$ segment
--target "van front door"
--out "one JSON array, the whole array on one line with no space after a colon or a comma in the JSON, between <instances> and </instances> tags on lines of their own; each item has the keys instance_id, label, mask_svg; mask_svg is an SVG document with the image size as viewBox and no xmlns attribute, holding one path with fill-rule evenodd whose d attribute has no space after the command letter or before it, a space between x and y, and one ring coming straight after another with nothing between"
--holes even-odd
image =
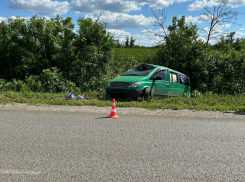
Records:
<instances>
[{"instance_id":1,"label":"van front door","mask_svg":"<svg viewBox=\"0 0 245 182\"><path fill-rule=\"evenodd\" d=\"M168 82L167 70L162 70L155 74L155 79L153 81L153 85L152 92L154 96L166 96L168 95L171 88L171 85L169 81Z\"/></svg>"}]
</instances>

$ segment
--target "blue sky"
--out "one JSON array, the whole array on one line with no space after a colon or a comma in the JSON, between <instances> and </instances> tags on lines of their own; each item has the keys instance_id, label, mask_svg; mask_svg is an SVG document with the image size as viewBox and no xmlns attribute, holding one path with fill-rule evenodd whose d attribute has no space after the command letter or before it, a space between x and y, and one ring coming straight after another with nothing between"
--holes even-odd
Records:
<instances>
[{"instance_id":1,"label":"blue sky","mask_svg":"<svg viewBox=\"0 0 245 182\"><path fill-rule=\"evenodd\" d=\"M89 17L95 20L102 11L103 13L100 19L107 23L107 30L117 39L122 43L124 42L126 36L130 37L133 36L136 40L136 45L150 46L154 46L161 40L160 37L154 37L151 32L160 32L163 30L152 27L152 24L154 20L154 16L151 10L152 8L156 13L159 9L164 9L167 18L166 23L166 27L171 24L173 16L175 16L179 18L184 15L186 16L186 22L196 24L200 28L208 27L208 22L203 16L199 16L204 12L202 6L212 9L220 0L130 0L59 0L0 0L0 21L7 21L7 17L15 18L16 15L27 19L35 15L42 17L53 17L57 14L64 18L71 16L75 25L78 18L82 17L85 18ZM228 32L236 32L235 36L238 38L245 38L245 5L245 0L229 0L226 7L230 10L239 12L244 14L238 15L236 23L241 25L234 25L227 23L221 27L217 27L217 31L221 33L228 29ZM205 37L200 33L200 38L205 40Z\"/></svg>"}]
</instances>

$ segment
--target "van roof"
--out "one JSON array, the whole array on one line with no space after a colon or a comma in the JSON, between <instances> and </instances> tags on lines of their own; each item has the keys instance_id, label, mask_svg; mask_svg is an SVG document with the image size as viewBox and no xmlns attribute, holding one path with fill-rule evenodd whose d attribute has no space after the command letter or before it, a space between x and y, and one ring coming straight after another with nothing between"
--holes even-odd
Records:
<instances>
[{"instance_id":1,"label":"van roof","mask_svg":"<svg viewBox=\"0 0 245 182\"><path fill-rule=\"evenodd\" d=\"M178 71L171 69L170 68L158 65L151 64L145 63L145 64L153 66L158 68L167 69L171 71L175 72L179 74L183 74L183 75L187 76L187 75Z\"/></svg>"}]
</instances>

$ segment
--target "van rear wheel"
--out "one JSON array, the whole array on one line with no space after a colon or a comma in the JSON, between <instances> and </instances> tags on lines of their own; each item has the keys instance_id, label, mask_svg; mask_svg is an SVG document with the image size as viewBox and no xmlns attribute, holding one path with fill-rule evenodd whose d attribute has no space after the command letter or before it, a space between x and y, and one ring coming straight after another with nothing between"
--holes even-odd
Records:
<instances>
[{"instance_id":1,"label":"van rear wheel","mask_svg":"<svg viewBox=\"0 0 245 182\"><path fill-rule=\"evenodd\" d=\"M150 95L150 88L146 88L143 93L143 98L144 100L148 100Z\"/></svg>"}]
</instances>

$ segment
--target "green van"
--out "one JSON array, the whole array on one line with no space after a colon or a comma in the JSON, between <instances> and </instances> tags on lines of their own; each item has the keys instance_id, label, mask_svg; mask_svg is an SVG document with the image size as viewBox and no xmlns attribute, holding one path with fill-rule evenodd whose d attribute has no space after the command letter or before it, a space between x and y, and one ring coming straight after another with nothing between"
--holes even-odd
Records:
<instances>
[{"instance_id":1,"label":"green van","mask_svg":"<svg viewBox=\"0 0 245 182\"><path fill-rule=\"evenodd\" d=\"M150 96L162 97L171 96L177 96L181 95L190 96L191 92L190 80L188 76L184 74L166 67L156 65L148 64L143 64L135 68L127 71L123 75L113 79L109 82L106 88L106 94L112 97L131 97L136 99L139 97L144 97L146 100Z\"/></svg>"}]
</instances>

